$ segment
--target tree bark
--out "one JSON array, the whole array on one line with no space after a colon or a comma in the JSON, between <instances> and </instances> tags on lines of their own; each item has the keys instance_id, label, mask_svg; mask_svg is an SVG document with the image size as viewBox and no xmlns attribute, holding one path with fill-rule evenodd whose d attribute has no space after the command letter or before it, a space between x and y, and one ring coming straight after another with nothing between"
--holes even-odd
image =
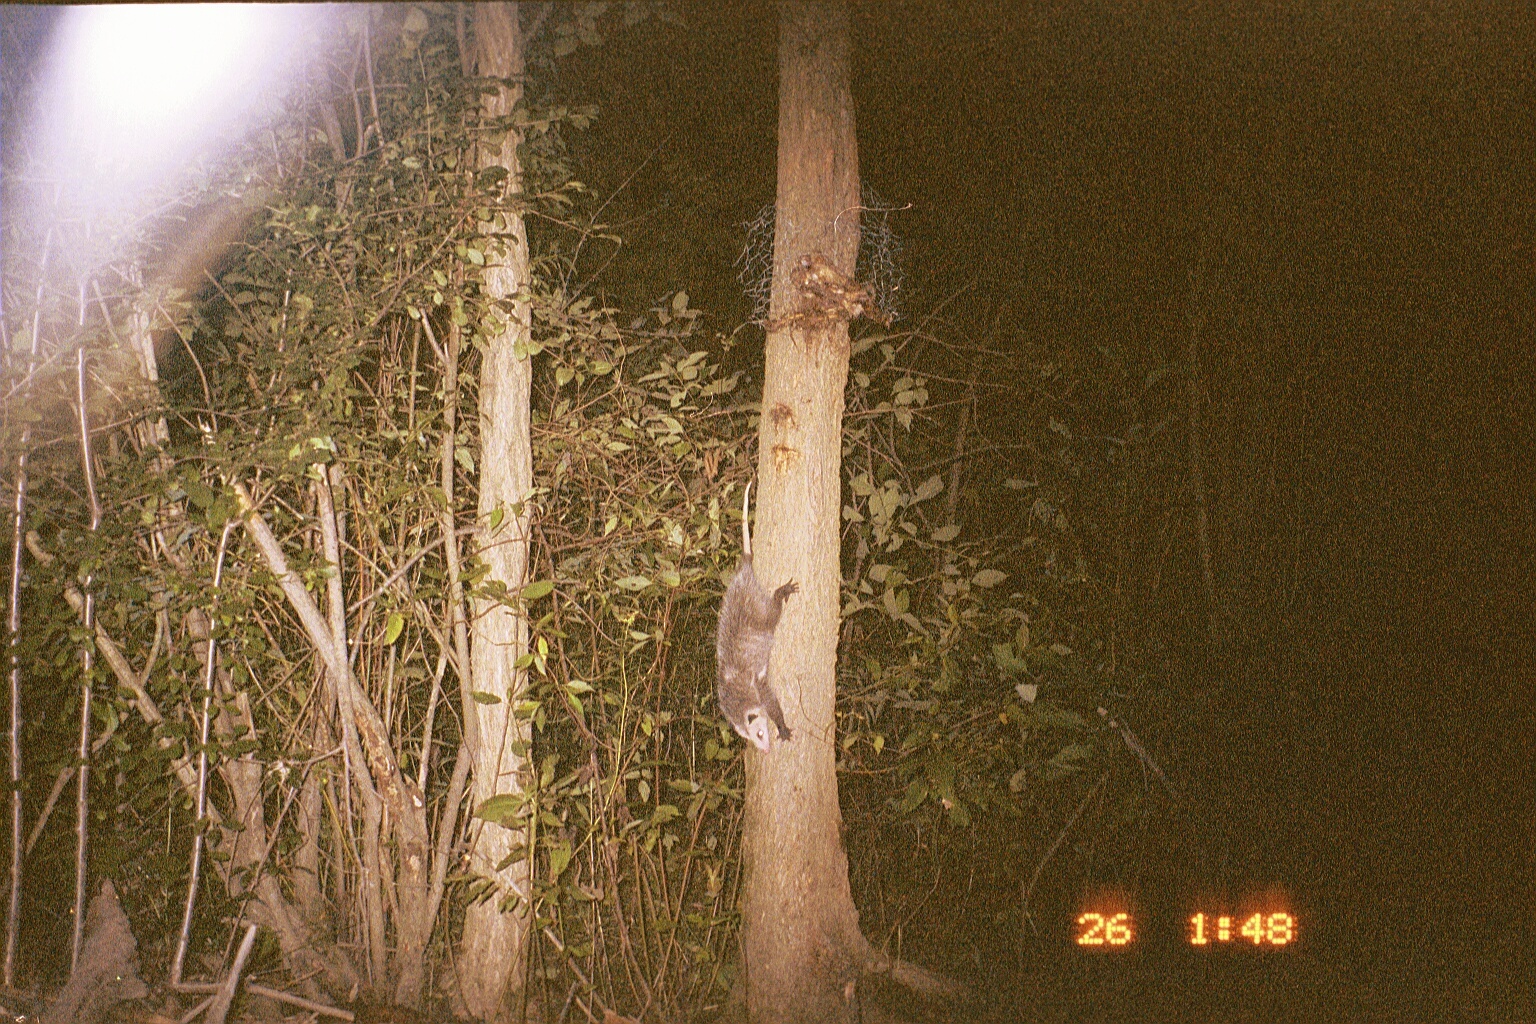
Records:
<instances>
[{"instance_id":1,"label":"tree bark","mask_svg":"<svg viewBox=\"0 0 1536 1024\"><path fill-rule=\"evenodd\" d=\"M808 312L790 277L802 256L815 254L851 281L859 238L859 178L848 70L848 15L845 5L789 2L781 6L779 155L774 268L759 445L758 529L754 555L757 574L771 587L793 578L801 584L780 622L770 672L795 738L763 754L748 748L742 948L749 1018L766 1022L854 1020L855 988L865 949L849 887L835 770L835 677L839 616L842 413L849 358L847 320Z\"/></svg>"},{"instance_id":2,"label":"tree bark","mask_svg":"<svg viewBox=\"0 0 1536 1024\"><path fill-rule=\"evenodd\" d=\"M531 363L522 350L530 337L531 315L527 301L515 298L530 278L525 227L521 215L503 210L481 230L493 243L486 253L485 290L506 311L483 356L480 388L479 551L489 570L486 581L504 585L511 604L477 598L472 637L472 676L474 689L498 698L497 703L464 702L476 724L466 731L473 743L474 806L498 794L520 792L529 735L528 725L514 716L527 679L515 663L528 648L528 623L515 602L526 581L528 554L528 512L522 505L532 486L530 423ZM469 867L475 874L494 879L498 895L466 910L457 978L466 1009L477 1017L494 1019L523 986L528 936L528 855L501 867L521 837L500 824L475 820ZM484 100L487 118L508 118L521 97L524 62L517 3L496 3L475 8L475 49L479 74L504 83ZM482 153L481 166L505 168L505 196L520 194L519 131L509 126L498 147L493 143ZM490 517L499 510L505 517L493 531Z\"/></svg>"}]
</instances>

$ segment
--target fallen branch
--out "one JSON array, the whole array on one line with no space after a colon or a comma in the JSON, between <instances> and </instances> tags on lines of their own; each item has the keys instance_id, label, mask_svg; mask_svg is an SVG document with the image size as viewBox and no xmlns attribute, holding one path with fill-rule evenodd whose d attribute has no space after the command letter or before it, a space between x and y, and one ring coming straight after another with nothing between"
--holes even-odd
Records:
<instances>
[{"instance_id":1,"label":"fallen branch","mask_svg":"<svg viewBox=\"0 0 1536 1024\"><path fill-rule=\"evenodd\" d=\"M298 1007L306 1011L350 1022L356 1018L353 1012L348 1010L307 999L284 991L252 982L246 981L243 986L248 993ZM188 994L215 994L222 988L221 983L182 983L171 987L176 991Z\"/></svg>"}]
</instances>

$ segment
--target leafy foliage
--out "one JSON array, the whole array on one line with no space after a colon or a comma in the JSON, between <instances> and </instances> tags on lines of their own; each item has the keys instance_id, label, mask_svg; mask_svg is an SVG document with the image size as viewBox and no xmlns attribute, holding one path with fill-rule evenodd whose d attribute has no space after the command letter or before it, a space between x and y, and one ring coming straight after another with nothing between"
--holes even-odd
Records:
<instances>
[{"instance_id":1,"label":"leafy foliage","mask_svg":"<svg viewBox=\"0 0 1536 1024\"><path fill-rule=\"evenodd\" d=\"M524 137L525 193L504 199L496 173L477 172L472 145L508 128L480 120L480 84L462 76L452 11L413 6L355 15L352 32L372 31L375 86L357 78L354 35L340 45L313 97L181 198L181 209L201 209L237 187L262 199L234 249L195 290L123 291L76 318L40 270L46 365L26 378L27 332L14 332L7 384L36 398L6 405L3 452L32 454L38 560L27 579L31 612L19 652L29 674L61 685L31 690L27 744L47 772L64 766L84 633L64 595L90 581L101 625L140 676L143 695L110 684L97 659L98 777L114 777L114 807L96 820L95 870L122 878L131 910L154 921L147 957L165 957L173 939L193 819L184 770L197 753L257 776L255 807L229 782L211 794L222 821L247 820L213 856L246 872L226 875L223 897L239 897L264 873L326 894L317 932L339 948L364 942L366 908L359 904L367 830L335 751L340 726L319 685L321 665L271 574L237 531L215 590L218 541L235 512L232 485L249 485L306 589L321 596L339 571L322 556L317 486L330 479L345 532L340 575L355 675L385 722L402 771L422 780L434 822L443 823L459 736L449 547L475 523L478 444L478 356L502 313L480 288L495 211L522 213L531 226L534 396L533 582L517 595L498 590L471 551L459 576L471 594L527 608L534 630L518 712L535 727L526 788L471 809L481 818L524 827L534 867L535 976L560 994L577 982L616 1006L701 1007L717 1001L732 984L743 777L737 743L714 707L712 641L717 598L736 559L733 490L747 478L756 402L750 378L721 370L735 337L709 336L684 290L623 308L587 277L586 242L609 236L563 145L591 111L539 104L536 80L514 118ZM959 520L986 502L944 477L948 420L932 409L933 336L919 331L857 339L848 398L839 737L852 862L873 921L894 930L914 908L892 880L916 867L878 852L896 833L918 838L952 880L991 849L982 872L1017 891L1022 857L1107 766L1113 750L1092 711L1110 681L1103 631L1085 628L1096 585L1071 508L1081 452L1067 431L1040 427L1039 477L1007 489L1006 526L989 542ZM89 531L68 418L36 411L68 408L63 355L84 344L91 358L93 423L111 423L96 449L97 484L108 516ZM146 384L125 344L148 316L163 365L158 388ZM597 32L593 5L552 29L555 53ZM199 615L214 619L220 662L212 692L208 679ZM6 309L25 308L39 282L9 272ZM43 241L8 223L7 247L37 252ZM458 877L458 905L489 893L484 880ZM206 913L198 936L208 949L223 945L222 926ZM198 746L198 709L212 699L213 737ZM1059 371L1039 360L1022 371L1048 383ZM240 842L269 843L259 859L238 857ZM143 238L124 233L122 252L141 257ZM317 789L319 811L305 817L306 784ZM442 945L452 937L452 913L438 923Z\"/></svg>"}]
</instances>

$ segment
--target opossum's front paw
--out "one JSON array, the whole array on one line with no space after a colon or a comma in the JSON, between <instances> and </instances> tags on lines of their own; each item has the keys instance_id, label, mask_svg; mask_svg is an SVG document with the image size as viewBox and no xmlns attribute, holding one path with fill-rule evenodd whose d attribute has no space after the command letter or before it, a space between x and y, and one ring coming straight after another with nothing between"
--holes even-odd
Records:
<instances>
[{"instance_id":1,"label":"opossum's front paw","mask_svg":"<svg viewBox=\"0 0 1536 1024\"><path fill-rule=\"evenodd\" d=\"M775 592L775 598L781 603L790 596L799 592L798 582L791 581L778 588Z\"/></svg>"}]
</instances>

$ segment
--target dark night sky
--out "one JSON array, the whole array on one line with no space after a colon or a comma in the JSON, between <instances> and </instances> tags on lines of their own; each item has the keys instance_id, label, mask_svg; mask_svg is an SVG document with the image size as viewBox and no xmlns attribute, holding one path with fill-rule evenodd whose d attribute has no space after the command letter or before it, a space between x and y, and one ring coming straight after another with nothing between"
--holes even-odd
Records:
<instances>
[{"instance_id":1,"label":"dark night sky","mask_svg":"<svg viewBox=\"0 0 1536 1024\"><path fill-rule=\"evenodd\" d=\"M1269 332L1306 411L1306 552L1312 612L1287 639L1307 677L1289 696L1252 693L1224 710L1234 729L1204 769L1245 778L1246 789L1211 788L1209 814L1252 802L1286 848L1263 866L1314 883L1308 894L1337 965L1386 1015L1437 997L1455 1005L1487 963L1518 960L1514 938L1488 944L1478 915L1531 904L1536 847L1531 777L1532 685L1531 348L1536 336L1536 72L1536 16L1525 4L1134 4L905 2L854 5L853 74L862 174L899 213L914 311L949 298L944 317L956 334L1004 351L1042 341L1090 346L1116 337L1177 360L1201 230L1234 305L1257 312L1229 329ZM564 64L563 90L600 105L603 115L583 146L606 157L593 181L606 191L630 179L614 205L630 247L610 273L660 292L683 285L728 330L747 315L732 270L746 222L773 197L776 21L771 5L689 12L687 28L647 27ZM1242 752L1256 741L1286 751L1282 763Z\"/></svg>"}]
</instances>

